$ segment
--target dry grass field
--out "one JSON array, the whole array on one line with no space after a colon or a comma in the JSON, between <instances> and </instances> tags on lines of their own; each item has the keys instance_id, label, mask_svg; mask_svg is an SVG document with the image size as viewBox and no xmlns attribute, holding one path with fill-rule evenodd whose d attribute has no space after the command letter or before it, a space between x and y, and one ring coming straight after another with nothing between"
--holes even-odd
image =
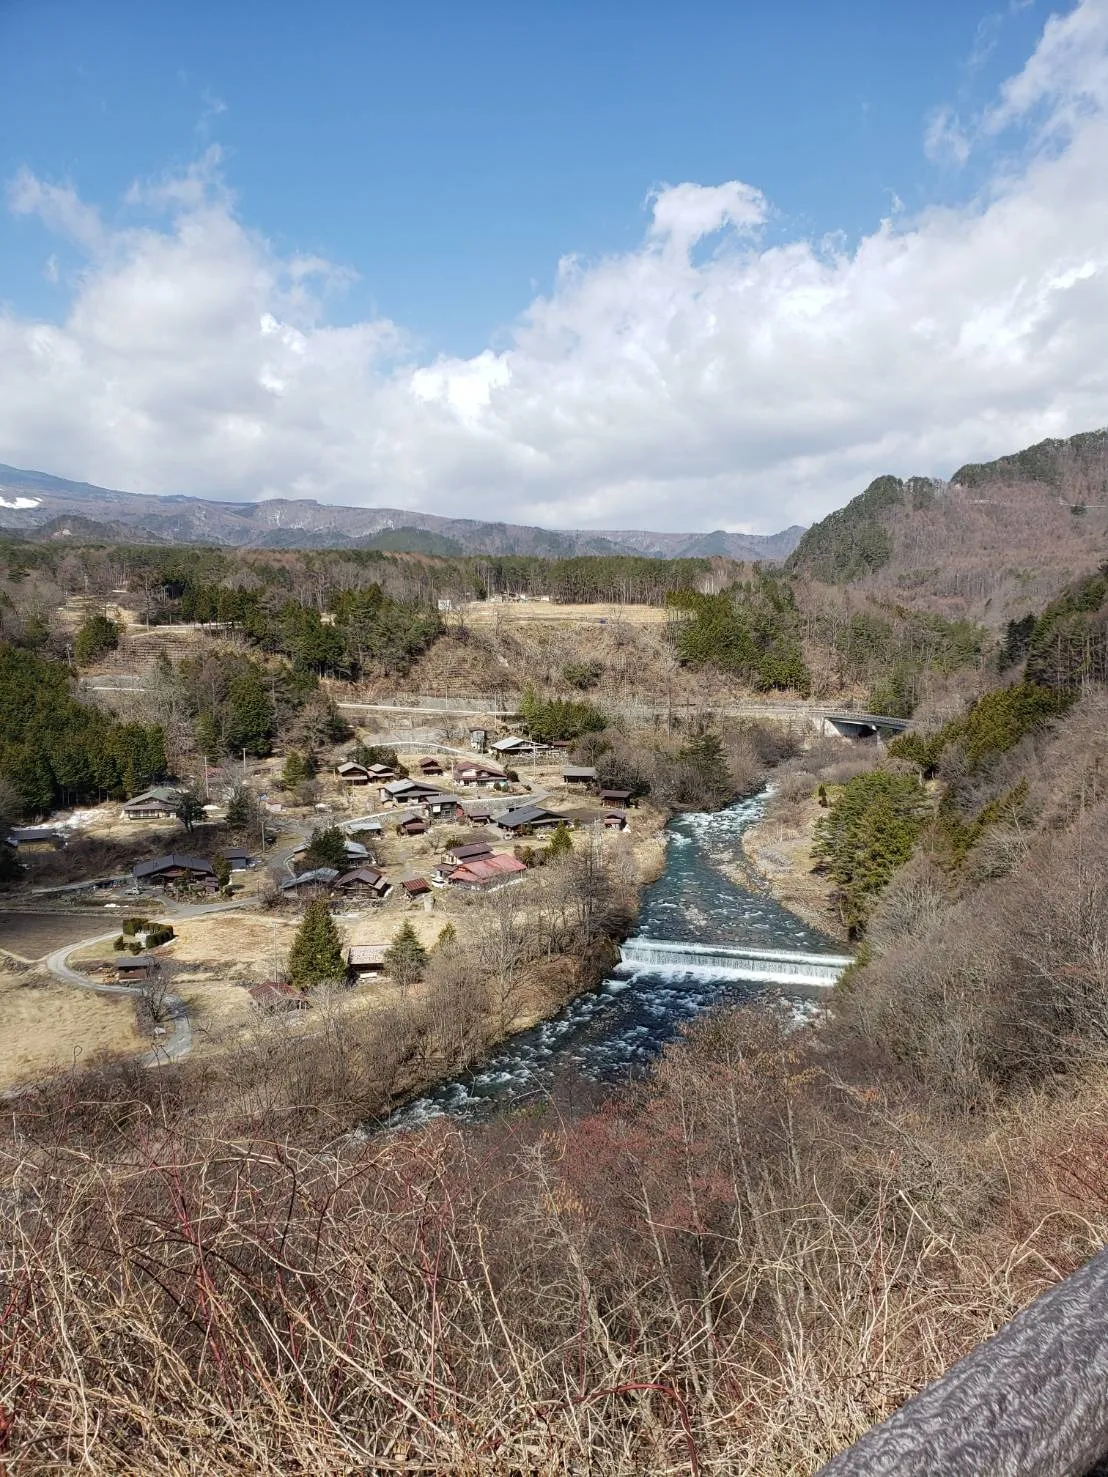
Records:
<instances>
[{"instance_id":1,"label":"dry grass field","mask_svg":"<svg viewBox=\"0 0 1108 1477\"><path fill-rule=\"evenodd\" d=\"M620 604L598 603L564 604L555 602L533 601L506 604L475 601L464 606L458 614L468 625L487 625L499 622L556 621L592 624L622 622L639 626L664 625L667 618L665 607L639 604Z\"/></svg>"},{"instance_id":2,"label":"dry grass field","mask_svg":"<svg viewBox=\"0 0 1108 1477\"><path fill-rule=\"evenodd\" d=\"M134 1002L129 999L105 996L66 986L40 971L16 971L0 967L0 1091L8 1090L52 1070L72 1066L76 1060L85 1066L101 1055L139 1051L147 1044L136 1028Z\"/></svg>"}]
</instances>

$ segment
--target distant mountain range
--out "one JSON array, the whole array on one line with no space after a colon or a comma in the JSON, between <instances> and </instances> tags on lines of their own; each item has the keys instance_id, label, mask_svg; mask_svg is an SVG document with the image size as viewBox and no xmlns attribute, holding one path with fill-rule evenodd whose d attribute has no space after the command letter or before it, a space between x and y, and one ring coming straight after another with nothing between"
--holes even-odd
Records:
<instances>
[{"instance_id":1,"label":"distant mountain range","mask_svg":"<svg viewBox=\"0 0 1108 1477\"><path fill-rule=\"evenodd\" d=\"M795 548L804 530L796 525L773 535L747 535L719 530L708 533L564 530L451 518L399 509L332 506L311 500L271 499L255 502L219 502L186 495L149 495L112 490L0 464L0 527L36 540L195 543L274 549L371 548L445 555L472 554L562 556L616 554L635 554L661 558L720 555L740 560L783 561Z\"/></svg>"}]
</instances>

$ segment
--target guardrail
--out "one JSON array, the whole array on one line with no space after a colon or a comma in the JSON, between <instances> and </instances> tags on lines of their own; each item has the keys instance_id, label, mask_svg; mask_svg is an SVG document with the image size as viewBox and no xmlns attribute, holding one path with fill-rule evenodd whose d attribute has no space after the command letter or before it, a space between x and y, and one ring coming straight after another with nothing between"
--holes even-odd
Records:
<instances>
[{"instance_id":1,"label":"guardrail","mask_svg":"<svg viewBox=\"0 0 1108 1477\"><path fill-rule=\"evenodd\" d=\"M820 1469L818 1477L935 1477L935 1473L964 1477L1104 1477L1108 1472L1108 1250L1039 1297L1007 1325L890 1417Z\"/></svg>"}]
</instances>

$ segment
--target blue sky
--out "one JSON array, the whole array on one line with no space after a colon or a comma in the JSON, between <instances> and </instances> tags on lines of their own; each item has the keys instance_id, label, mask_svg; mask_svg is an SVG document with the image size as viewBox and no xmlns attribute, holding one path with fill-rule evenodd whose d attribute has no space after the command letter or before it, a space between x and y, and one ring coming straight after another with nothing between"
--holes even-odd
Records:
<instances>
[{"instance_id":1,"label":"blue sky","mask_svg":"<svg viewBox=\"0 0 1108 1477\"><path fill-rule=\"evenodd\" d=\"M1107 104L1108 0L887 3L462 3L188 4L8 0L0 6L0 177L8 191L0 239L0 460L136 489L254 497L279 493L567 524L770 528L820 515L883 471L932 473L1107 418L1101 361L1105 184L1095 160Z\"/></svg>"},{"instance_id":2,"label":"blue sky","mask_svg":"<svg viewBox=\"0 0 1108 1477\"><path fill-rule=\"evenodd\" d=\"M1042 23L1041 6L1016 9L948 0L932 3L676 3L563 0L559 3L289 3L122 4L117 0L9 0L0 10L0 175L9 179L21 165L105 203L121 198L132 181L190 161L202 144L219 141L243 214L283 250L321 254L359 273L339 312L348 318L377 310L407 325L432 350L474 354L540 290L549 289L557 259L569 251L589 257L630 248L641 236L645 195L657 182L749 180L770 196L779 215L769 235L868 231L897 194L908 208L965 194L973 180L925 159L920 145L929 111L944 97L981 98L1027 54ZM50 244L34 221L4 231L0 267L4 296L47 316L60 307L41 271Z\"/></svg>"}]
</instances>

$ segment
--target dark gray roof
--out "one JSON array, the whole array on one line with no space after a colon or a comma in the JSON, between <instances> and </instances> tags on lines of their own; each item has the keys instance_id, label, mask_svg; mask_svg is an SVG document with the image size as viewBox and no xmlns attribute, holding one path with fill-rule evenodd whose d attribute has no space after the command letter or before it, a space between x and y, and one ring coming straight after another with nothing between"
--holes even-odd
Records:
<instances>
[{"instance_id":1,"label":"dark gray roof","mask_svg":"<svg viewBox=\"0 0 1108 1477\"><path fill-rule=\"evenodd\" d=\"M498 817L496 823L504 829L517 829L549 820L559 821L564 818L559 814L537 804L528 804L508 811Z\"/></svg>"},{"instance_id":2,"label":"dark gray roof","mask_svg":"<svg viewBox=\"0 0 1108 1477\"><path fill-rule=\"evenodd\" d=\"M214 875L211 863L204 859L193 856L187 856L175 854L167 854L147 861L138 862L133 865L132 874L137 879L180 868L203 875Z\"/></svg>"},{"instance_id":3,"label":"dark gray roof","mask_svg":"<svg viewBox=\"0 0 1108 1477\"><path fill-rule=\"evenodd\" d=\"M148 968L156 966L157 962L150 954L127 955L115 962L116 971L139 968Z\"/></svg>"},{"instance_id":4,"label":"dark gray roof","mask_svg":"<svg viewBox=\"0 0 1108 1477\"><path fill-rule=\"evenodd\" d=\"M46 828L24 827L16 827L9 832L8 839L11 844L27 843L37 841L47 841L58 842L64 839L60 832Z\"/></svg>"},{"instance_id":5,"label":"dark gray roof","mask_svg":"<svg viewBox=\"0 0 1108 1477\"><path fill-rule=\"evenodd\" d=\"M351 870L338 877L335 886L342 886L354 881L360 881L370 885L376 885L379 881L384 880L384 874L374 867L360 867Z\"/></svg>"},{"instance_id":6,"label":"dark gray roof","mask_svg":"<svg viewBox=\"0 0 1108 1477\"><path fill-rule=\"evenodd\" d=\"M466 844L453 846L447 849L448 853L459 861L463 861L473 857L486 855L491 852L491 846L487 839Z\"/></svg>"},{"instance_id":7,"label":"dark gray roof","mask_svg":"<svg viewBox=\"0 0 1108 1477\"><path fill-rule=\"evenodd\" d=\"M595 780L597 776L597 771L594 767L566 766L562 770L563 778L579 780Z\"/></svg>"},{"instance_id":8,"label":"dark gray roof","mask_svg":"<svg viewBox=\"0 0 1108 1477\"><path fill-rule=\"evenodd\" d=\"M252 854L247 850L243 848L223 848L219 854L227 860L249 860Z\"/></svg>"},{"instance_id":9,"label":"dark gray roof","mask_svg":"<svg viewBox=\"0 0 1108 1477\"><path fill-rule=\"evenodd\" d=\"M331 883L339 876L338 870L330 867L322 867L302 873L297 876L283 880L280 884L281 890L287 890L306 885L323 885Z\"/></svg>"}]
</instances>

